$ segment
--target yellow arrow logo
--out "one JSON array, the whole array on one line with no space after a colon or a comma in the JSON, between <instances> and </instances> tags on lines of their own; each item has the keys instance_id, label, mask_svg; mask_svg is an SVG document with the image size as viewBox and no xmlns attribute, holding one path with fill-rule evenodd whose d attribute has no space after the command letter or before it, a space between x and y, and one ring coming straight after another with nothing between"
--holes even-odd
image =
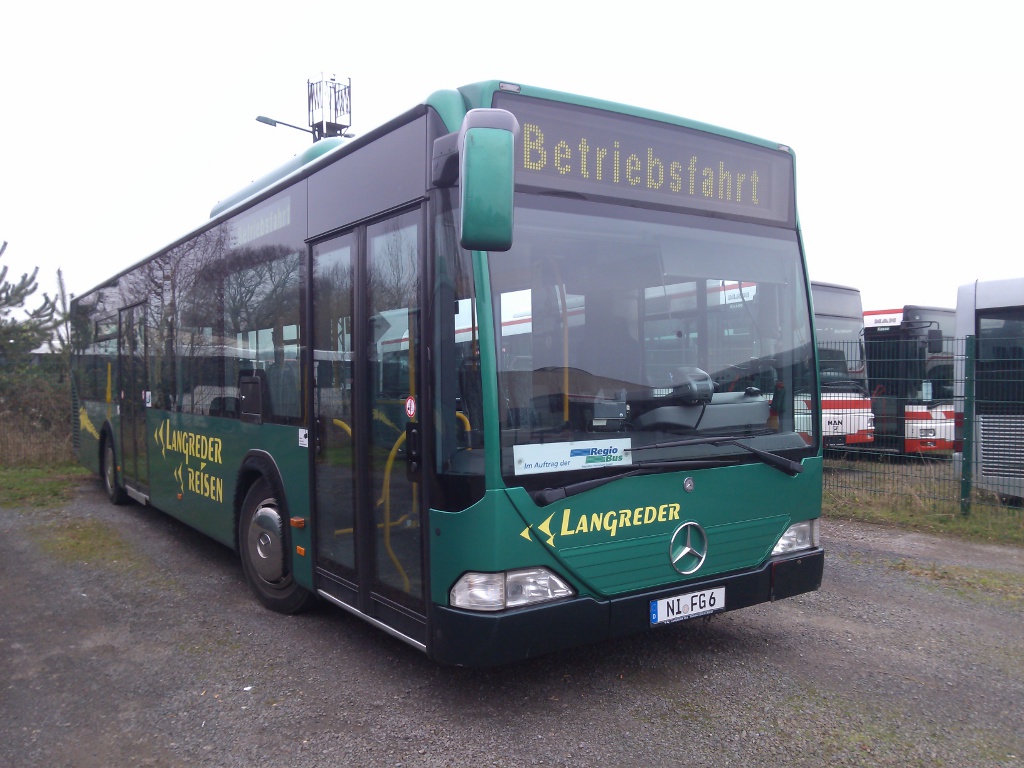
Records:
<instances>
[{"instance_id":1,"label":"yellow arrow logo","mask_svg":"<svg viewBox=\"0 0 1024 768\"><path fill-rule=\"evenodd\" d=\"M554 535L550 529L550 523L555 513L552 513L545 521L538 526L539 530L543 532L548 538L546 543L550 546L554 547Z\"/></svg>"}]
</instances>

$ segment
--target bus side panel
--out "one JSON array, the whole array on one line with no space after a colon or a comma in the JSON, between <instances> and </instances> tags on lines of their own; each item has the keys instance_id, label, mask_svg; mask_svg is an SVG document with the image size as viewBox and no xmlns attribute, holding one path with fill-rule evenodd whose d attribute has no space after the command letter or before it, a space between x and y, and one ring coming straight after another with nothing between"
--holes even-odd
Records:
<instances>
[{"instance_id":1,"label":"bus side panel","mask_svg":"<svg viewBox=\"0 0 1024 768\"><path fill-rule=\"evenodd\" d=\"M262 451L272 457L264 463L275 467L281 478L290 516L305 517L309 507L308 474L308 453L300 443L300 429L288 426L247 424L234 419L174 413L153 409L147 415L152 505L231 548L236 548L235 505L236 488L243 461L251 451ZM306 574L296 579L308 588L312 588L311 567L298 568ZM308 549L309 542L300 540L295 543ZM309 536L306 531L296 536Z\"/></svg>"},{"instance_id":2,"label":"bus side panel","mask_svg":"<svg viewBox=\"0 0 1024 768\"><path fill-rule=\"evenodd\" d=\"M313 553L311 515L310 458L309 436L307 430L293 426L263 426L264 447L273 456L283 484L283 489L288 505L287 513L292 520L302 519L301 527L286 523L285 537L290 541L291 571L296 582L310 591L314 591L312 554Z\"/></svg>"},{"instance_id":3,"label":"bus side panel","mask_svg":"<svg viewBox=\"0 0 1024 768\"><path fill-rule=\"evenodd\" d=\"M105 405L94 401L79 401L77 411L74 416L77 432L77 450L76 457L79 463L94 473L99 474L101 470L100 461L100 449L101 431L107 419L107 409Z\"/></svg>"},{"instance_id":4,"label":"bus side panel","mask_svg":"<svg viewBox=\"0 0 1024 768\"><path fill-rule=\"evenodd\" d=\"M116 443L117 459L121 461L120 442L120 419L113 399L118 387L116 359L113 355L115 341L95 342L87 352L76 352L71 358L73 441L76 458L81 465L98 474L102 471L100 449L105 424L109 425ZM92 321L87 316L82 320L81 304L75 304L73 312L80 323L92 328Z\"/></svg>"},{"instance_id":5,"label":"bus side panel","mask_svg":"<svg viewBox=\"0 0 1024 768\"><path fill-rule=\"evenodd\" d=\"M234 421L152 409L147 412L147 436L150 463L149 472L152 505L228 546L234 547L234 513L233 506L236 476L241 459L238 446L242 444L240 432L243 425Z\"/></svg>"}]
</instances>

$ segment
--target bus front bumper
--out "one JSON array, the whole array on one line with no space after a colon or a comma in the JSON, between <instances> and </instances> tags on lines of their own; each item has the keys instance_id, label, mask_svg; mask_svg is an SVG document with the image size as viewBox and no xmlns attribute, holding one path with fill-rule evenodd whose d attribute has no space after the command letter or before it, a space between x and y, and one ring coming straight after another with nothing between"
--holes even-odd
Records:
<instances>
[{"instance_id":1,"label":"bus front bumper","mask_svg":"<svg viewBox=\"0 0 1024 768\"><path fill-rule=\"evenodd\" d=\"M723 612L781 599L816 590L821 586L825 550L818 548L787 557L770 559L756 570L724 575L662 589L604 600L582 597L507 612L479 613L452 609L445 606L433 606L428 653L438 663L469 666L490 666L504 664L573 647L638 633L652 628L650 621L651 602L680 594L725 587L726 605Z\"/></svg>"}]
</instances>

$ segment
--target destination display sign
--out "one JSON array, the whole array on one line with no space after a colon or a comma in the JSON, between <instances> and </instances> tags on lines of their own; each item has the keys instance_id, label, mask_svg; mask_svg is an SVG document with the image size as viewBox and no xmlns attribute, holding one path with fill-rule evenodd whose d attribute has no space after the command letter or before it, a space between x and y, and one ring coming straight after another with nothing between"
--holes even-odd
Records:
<instances>
[{"instance_id":1,"label":"destination display sign","mask_svg":"<svg viewBox=\"0 0 1024 768\"><path fill-rule=\"evenodd\" d=\"M778 224L795 224L793 162L790 153L698 130L592 108L498 92L494 98L494 106L514 113L522 130L517 151L516 184L589 196L602 196L757 219Z\"/></svg>"}]
</instances>

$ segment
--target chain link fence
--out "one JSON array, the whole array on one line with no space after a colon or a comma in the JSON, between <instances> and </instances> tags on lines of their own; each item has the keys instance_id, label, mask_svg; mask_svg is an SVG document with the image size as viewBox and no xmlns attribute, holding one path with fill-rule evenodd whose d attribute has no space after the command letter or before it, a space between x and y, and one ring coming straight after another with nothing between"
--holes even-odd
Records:
<instances>
[{"instance_id":1,"label":"chain link fence","mask_svg":"<svg viewBox=\"0 0 1024 768\"><path fill-rule=\"evenodd\" d=\"M993 524L1021 528L1024 493L1024 364L1022 339L988 340L980 346L974 337L948 338L901 342L867 352L867 370L851 376L841 387L836 372L822 375L822 426L826 444L824 486L826 504L843 511L872 505L936 518L984 514ZM855 347L830 356L835 359L862 360L861 341Z\"/></svg>"}]
</instances>

